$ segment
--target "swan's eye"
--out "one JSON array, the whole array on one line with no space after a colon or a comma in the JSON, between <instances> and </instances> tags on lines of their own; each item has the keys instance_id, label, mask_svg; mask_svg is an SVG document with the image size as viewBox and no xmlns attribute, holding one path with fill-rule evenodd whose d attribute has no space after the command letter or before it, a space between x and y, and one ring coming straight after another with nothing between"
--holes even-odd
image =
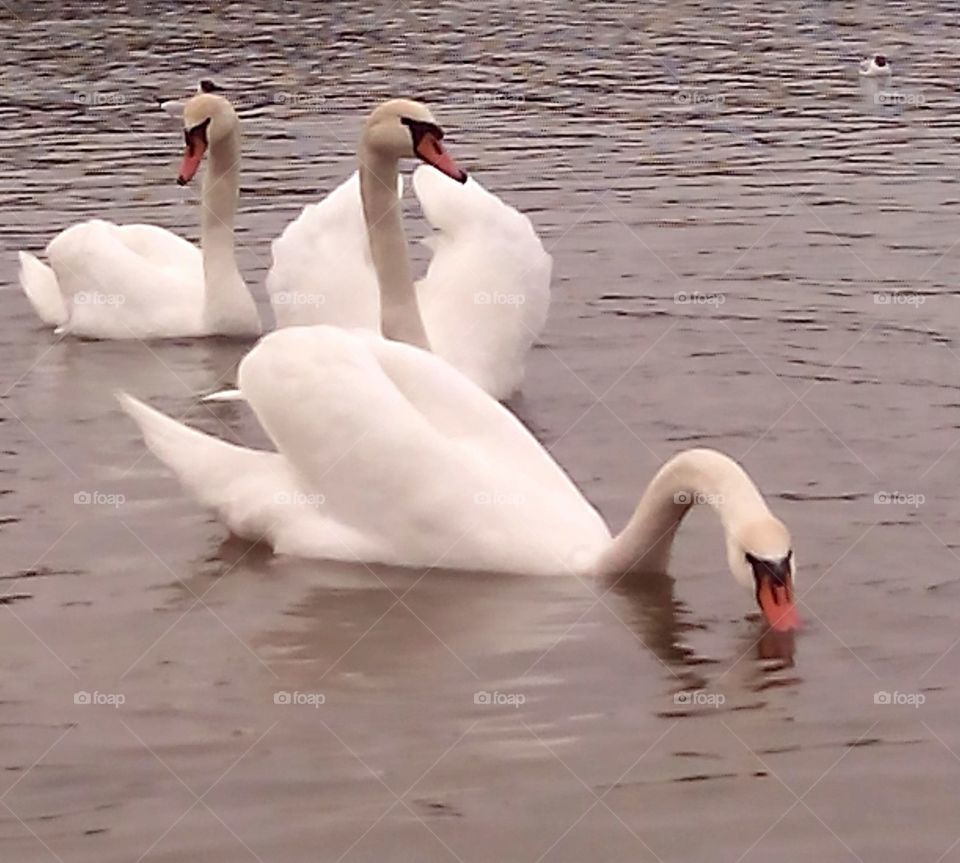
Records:
<instances>
[{"instance_id":1,"label":"swan's eye","mask_svg":"<svg viewBox=\"0 0 960 863\"><path fill-rule=\"evenodd\" d=\"M428 135L439 141L443 139L444 133L442 129L435 124L424 121L420 121L405 117L401 117L401 123L410 128L413 141L414 149L417 149L424 137Z\"/></svg>"},{"instance_id":2,"label":"swan's eye","mask_svg":"<svg viewBox=\"0 0 960 863\"><path fill-rule=\"evenodd\" d=\"M207 138L207 130L212 118L207 118L206 120L184 131L185 142L190 153L193 154L198 146L205 149L208 143Z\"/></svg>"},{"instance_id":3,"label":"swan's eye","mask_svg":"<svg viewBox=\"0 0 960 863\"><path fill-rule=\"evenodd\" d=\"M748 552L745 553L745 559L752 569L755 577L759 583L762 579L768 579L773 583L779 586L787 586L792 579L791 569L792 549L782 559L772 560L755 556Z\"/></svg>"}]
</instances>

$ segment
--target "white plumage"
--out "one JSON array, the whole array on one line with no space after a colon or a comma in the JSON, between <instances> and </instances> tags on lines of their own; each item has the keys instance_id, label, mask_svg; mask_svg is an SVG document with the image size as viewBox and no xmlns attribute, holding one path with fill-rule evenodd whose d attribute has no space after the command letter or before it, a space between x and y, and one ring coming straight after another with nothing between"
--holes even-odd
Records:
<instances>
[{"instance_id":1,"label":"white plumage","mask_svg":"<svg viewBox=\"0 0 960 863\"><path fill-rule=\"evenodd\" d=\"M431 349L497 399L506 398L521 385L526 355L544 326L549 306L552 263L528 218L493 195L472 178L462 185L429 166L420 166L414 174L413 185L427 219L437 233L427 242L434 251L426 276L416 284L417 300ZM380 298L377 277L370 254L357 173L321 201L307 207L273 244L273 264L266 282L278 326L323 324L380 330Z\"/></svg>"}]
</instances>

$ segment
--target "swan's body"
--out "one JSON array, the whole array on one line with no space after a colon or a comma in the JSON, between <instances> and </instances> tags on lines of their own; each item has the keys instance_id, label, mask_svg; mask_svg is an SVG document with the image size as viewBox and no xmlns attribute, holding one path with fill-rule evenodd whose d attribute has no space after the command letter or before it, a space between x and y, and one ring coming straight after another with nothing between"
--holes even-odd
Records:
<instances>
[{"instance_id":1,"label":"swan's body","mask_svg":"<svg viewBox=\"0 0 960 863\"><path fill-rule=\"evenodd\" d=\"M286 328L266 336L240 364L240 389L278 451L256 451L233 445L189 428L125 395L124 408L137 421L148 445L201 503L214 509L234 534L267 542L279 553L337 560L529 574L611 575L637 568L664 568L678 523L697 495L709 495L726 528L729 565L740 582L760 590L756 566L768 566L787 594L770 594L788 602L793 570L788 532L769 512L759 492L741 468L727 457L709 450L692 450L676 456L652 480L627 528L615 540L601 517L544 449L510 412L438 357L427 352L365 332L320 326Z\"/></svg>"},{"instance_id":2,"label":"swan's body","mask_svg":"<svg viewBox=\"0 0 960 863\"><path fill-rule=\"evenodd\" d=\"M237 268L234 256L233 225L238 196L239 123L227 100L202 92L183 106L189 157L194 172L205 149L210 151L210 164L203 183L201 250L172 232L150 225L120 226L97 219L75 225L55 236L46 249L49 267L27 252L20 252L20 284L42 322L76 336L109 339L188 337L213 335L256 336L262 331L254 302Z\"/></svg>"},{"instance_id":3,"label":"swan's body","mask_svg":"<svg viewBox=\"0 0 960 863\"><path fill-rule=\"evenodd\" d=\"M414 288L399 212L399 196L393 192L400 152L378 159L369 144L369 122L360 146L359 171L318 204L308 206L273 244L273 264L266 281L278 326L324 324L380 330L382 318L378 275L411 283L402 290L415 295L428 346L496 398L505 399L521 385L526 354L544 326L549 305L552 264L528 218L493 195L472 179L458 183L431 166L420 166L414 176L414 187L426 216L437 233L428 242L435 252L426 275ZM371 208L380 215L374 219L364 218Z\"/></svg>"},{"instance_id":4,"label":"swan's body","mask_svg":"<svg viewBox=\"0 0 960 863\"><path fill-rule=\"evenodd\" d=\"M859 73L862 77L886 79L890 77L892 73L891 67L885 56L879 54L862 61L860 65Z\"/></svg>"},{"instance_id":5,"label":"swan's body","mask_svg":"<svg viewBox=\"0 0 960 863\"><path fill-rule=\"evenodd\" d=\"M372 263L360 199L359 173L355 173L319 203L308 205L272 244L273 263L266 279L266 285L275 316L277 327L329 323L347 328L368 327L379 328L379 291L376 273Z\"/></svg>"}]
</instances>

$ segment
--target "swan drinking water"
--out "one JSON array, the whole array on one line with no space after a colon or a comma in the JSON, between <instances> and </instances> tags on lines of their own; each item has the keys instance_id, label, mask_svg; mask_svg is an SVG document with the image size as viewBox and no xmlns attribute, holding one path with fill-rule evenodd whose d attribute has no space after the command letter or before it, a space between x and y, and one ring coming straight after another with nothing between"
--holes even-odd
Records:
<instances>
[{"instance_id":1,"label":"swan drinking water","mask_svg":"<svg viewBox=\"0 0 960 863\"><path fill-rule=\"evenodd\" d=\"M777 629L792 629L798 622L793 600L795 562L787 528L772 515L748 474L728 456L706 449L683 451L664 465L644 492L628 525L616 536L550 455L509 411L436 355L365 331L316 326L284 328L265 337L240 363L239 388L275 447L275 451L250 450L194 430L123 394L121 405L138 424L150 450L175 473L184 487L240 537L269 543L277 553L355 562L528 574L616 577L635 570L664 570L680 520L692 504L705 499L718 513L725 532L727 564L738 583L753 592L769 624Z\"/></svg>"},{"instance_id":2,"label":"swan drinking water","mask_svg":"<svg viewBox=\"0 0 960 863\"><path fill-rule=\"evenodd\" d=\"M41 320L63 332L83 337L110 339L141 339L225 335L230 336L257 336L262 331L258 312L236 264L234 249L234 219L238 202L240 147L239 120L228 100L201 86L201 90L182 106L186 147L177 181L183 186L194 177L206 153L210 158L202 188L200 249L171 232L152 225L117 225L97 219L72 226L54 237L47 247L48 266L27 252L20 252L20 284Z\"/></svg>"},{"instance_id":3,"label":"swan drinking water","mask_svg":"<svg viewBox=\"0 0 960 863\"><path fill-rule=\"evenodd\" d=\"M425 104L394 98L378 106L365 121L358 148L358 171L320 203L308 206L273 244L273 264L266 281L278 326L321 324L365 328L432 350L496 398L506 399L521 383L526 355L546 322L552 264L528 218L498 199L459 169L442 144L444 133ZM425 278L414 284L401 215L398 171L401 160L414 158L425 163L414 174L414 187L427 218L438 233L428 241L435 251Z\"/></svg>"}]
</instances>

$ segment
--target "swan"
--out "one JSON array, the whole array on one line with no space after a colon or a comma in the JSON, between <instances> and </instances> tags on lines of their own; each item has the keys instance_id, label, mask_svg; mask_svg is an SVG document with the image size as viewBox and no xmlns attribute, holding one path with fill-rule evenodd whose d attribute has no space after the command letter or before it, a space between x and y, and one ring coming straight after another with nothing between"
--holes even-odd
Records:
<instances>
[{"instance_id":1,"label":"swan","mask_svg":"<svg viewBox=\"0 0 960 863\"><path fill-rule=\"evenodd\" d=\"M183 186L196 174L205 153L210 153L202 189L200 249L170 231L151 225L139 224L119 226L100 218L74 225L56 235L46 248L49 266L28 252L20 252L20 284L42 322L62 332L82 337L106 339L142 339L220 335L256 337L262 332L256 305L238 269L234 252L234 222L239 190L240 133L238 117L228 100L212 91L208 82L202 82L199 91L182 105L186 147L177 182Z\"/></svg>"},{"instance_id":2,"label":"swan","mask_svg":"<svg viewBox=\"0 0 960 863\"><path fill-rule=\"evenodd\" d=\"M443 132L426 105L405 99L393 99L378 105L365 121L358 147L358 170L321 202L307 206L272 245L273 263L265 282L278 326L317 324L367 328L432 350L496 398L505 400L522 382L526 355L545 324L549 305L552 264L528 218L500 200L459 169L442 144ZM427 242L434 252L425 277L415 285L401 219L399 162L414 157L424 162L413 175L413 185L425 215L436 232Z\"/></svg>"},{"instance_id":3,"label":"swan","mask_svg":"<svg viewBox=\"0 0 960 863\"><path fill-rule=\"evenodd\" d=\"M727 562L737 582L752 591L771 627L790 630L798 624L793 599L795 564L788 529L772 515L756 486L737 462L714 450L698 449L681 452L665 464L649 484L628 524L616 537L563 470L511 412L435 354L364 331L322 326L282 328L264 337L240 363L238 386L277 450L263 451L237 446L191 428L121 392L121 405L138 425L148 447L202 505L213 509L235 535L269 543L277 554L365 563L537 575L618 576L637 569L665 569L678 524L692 504L705 501L716 510L726 533Z\"/></svg>"},{"instance_id":4,"label":"swan","mask_svg":"<svg viewBox=\"0 0 960 863\"><path fill-rule=\"evenodd\" d=\"M887 78L891 76L892 72L891 68L885 56L886 55L878 54L870 58L863 60L860 65L859 73L862 77L877 78Z\"/></svg>"}]
</instances>

